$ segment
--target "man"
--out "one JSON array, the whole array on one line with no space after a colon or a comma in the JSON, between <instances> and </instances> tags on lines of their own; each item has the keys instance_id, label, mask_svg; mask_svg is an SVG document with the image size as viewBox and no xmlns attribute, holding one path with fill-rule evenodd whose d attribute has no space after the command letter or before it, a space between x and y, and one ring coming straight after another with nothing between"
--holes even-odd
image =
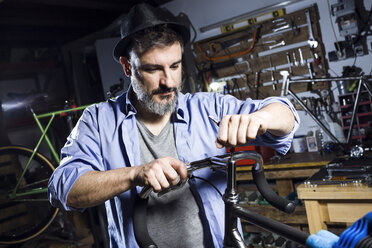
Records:
<instances>
[{"instance_id":1,"label":"man","mask_svg":"<svg viewBox=\"0 0 372 248\"><path fill-rule=\"evenodd\" d=\"M181 66L183 45L189 38L188 30L165 11L145 4L141 4L132 8L121 28L122 38L114 49L114 58L122 64L124 72L131 80L131 86L128 91L116 99L87 108L62 149L62 162L50 179L48 195L52 204L69 210L85 208L105 203L108 221L108 230L112 247L138 247L133 233L133 214L136 197L144 185L152 186L155 191L159 191L186 179L188 173L184 163L226 153L225 146L231 147L253 141L259 145L269 145L281 153L286 153L290 147L293 134L299 123L298 116L290 103L285 99L271 98L260 101L247 100L242 102L233 97L209 93L185 94L180 93L181 81ZM220 195L208 184L201 180L191 179L181 188L159 197L154 193L148 198L147 226L150 236L159 247L219 247L223 245L224 206ZM209 180L222 192L226 186L225 173L206 170L195 171L196 176ZM209 119L209 115L221 120L219 126Z\"/></svg>"}]
</instances>

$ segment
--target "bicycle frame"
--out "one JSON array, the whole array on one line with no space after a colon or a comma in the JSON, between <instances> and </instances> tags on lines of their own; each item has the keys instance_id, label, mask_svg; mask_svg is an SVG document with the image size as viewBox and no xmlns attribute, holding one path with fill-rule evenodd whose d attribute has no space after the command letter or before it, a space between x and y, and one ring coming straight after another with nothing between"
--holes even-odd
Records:
<instances>
[{"instance_id":1,"label":"bicycle frame","mask_svg":"<svg viewBox=\"0 0 372 248\"><path fill-rule=\"evenodd\" d=\"M278 234L302 245L306 245L309 234L287 225L277 221L250 211L238 205L239 197L236 180L236 164L237 160L234 159L234 153L232 153L227 165L227 187L223 199L225 203L225 232L224 247L229 248L242 248L246 247L237 227L238 218L243 219L255 225L267 230ZM252 169L252 173L257 172L257 175L253 174L255 182L258 180L263 180L264 178L262 167L262 158L257 152L252 152L250 159L254 160L256 163ZM269 194L269 198L264 197L275 206L280 205L279 208L285 212L290 213L294 211L294 206L287 204L285 207L285 201L278 203L279 196ZM267 185L257 185L262 194L261 190L266 190ZM265 193L266 197L268 192Z\"/></svg>"},{"instance_id":2,"label":"bicycle frame","mask_svg":"<svg viewBox=\"0 0 372 248\"><path fill-rule=\"evenodd\" d=\"M48 188L42 188L32 189L26 192L21 193L17 193L22 180L23 179L28 168L31 162L38 150L44 138L50 150L55 161L59 166L60 159L58 154L52 144L48 136L47 137L47 132L56 115L60 115L60 114L74 111L83 110L91 104L74 108L56 111L48 113L38 115L34 113L31 107L30 109L33 117L36 123L42 134L35 147L33 150L33 152L25 166L19 178L18 178L16 186L10 195L10 199L14 199L22 196L35 194L46 193ZM43 126L40 121L40 119L50 117L50 118L45 128Z\"/></svg>"},{"instance_id":3,"label":"bicycle frame","mask_svg":"<svg viewBox=\"0 0 372 248\"><path fill-rule=\"evenodd\" d=\"M263 168L263 160L261 155L254 151L245 151L235 152L232 148L230 154L216 156L189 163L188 170L192 175L192 171L205 168L216 169L222 169L227 171L227 186L223 198L225 206L225 220L224 247L229 248L242 248L246 247L243 239L238 230L238 218L243 219L255 225L285 237L302 245L305 245L310 234L306 233L287 225L245 209L238 204L239 200L236 177L236 161L243 159L253 159L255 163L252 169L253 180L262 196L274 207L281 210L286 213L292 213L295 209L295 203L279 196L271 189L265 178ZM142 248L156 247L156 245L148 234L143 233L148 230L142 228L143 219L140 215L143 211L134 212L134 230L137 240ZM137 199L141 201L147 198L152 190L151 186L144 186ZM170 189L170 191L178 187L182 187L182 183ZM140 203L137 207L144 207ZM163 194L163 190L157 194ZM164 190L164 194L169 190Z\"/></svg>"}]
</instances>

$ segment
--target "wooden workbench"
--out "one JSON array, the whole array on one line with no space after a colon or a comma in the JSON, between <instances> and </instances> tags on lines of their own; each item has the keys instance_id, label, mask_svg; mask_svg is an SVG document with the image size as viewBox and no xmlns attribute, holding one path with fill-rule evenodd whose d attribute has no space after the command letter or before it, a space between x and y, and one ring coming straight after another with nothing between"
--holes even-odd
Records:
<instances>
[{"instance_id":1,"label":"wooden workbench","mask_svg":"<svg viewBox=\"0 0 372 248\"><path fill-rule=\"evenodd\" d=\"M319 185L316 187L310 187L310 185L301 184L297 188L298 198L304 200L310 233L314 234L322 229L327 230L327 223L344 223L351 224L362 217L369 212L372 211L372 188L360 184L357 186L353 184L348 184L347 186L335 185Z\"/></svg>"}]
</instances>

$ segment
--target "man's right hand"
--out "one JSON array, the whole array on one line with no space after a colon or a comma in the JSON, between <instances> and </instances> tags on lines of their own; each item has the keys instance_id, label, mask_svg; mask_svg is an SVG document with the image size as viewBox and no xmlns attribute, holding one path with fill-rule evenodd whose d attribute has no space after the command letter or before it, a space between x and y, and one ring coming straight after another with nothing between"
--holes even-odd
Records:
<instances>
[{"instance_id":1,"label":"man's right hand","mask_svg":"<svg viewBox=\"0 0 372 248\"><path fill-rule=\"evenodd\" d=\"M148 185L152 187L155 191L159 191L167 188L172 185L176 185L179 181L179 180L183 181L187 179L187 174L188 174L186 165L181 161L177 159L170 157L164 157L155 160L149 163L134 167L136 171L134 182L135 185L143 186Z\"/></svg>"}]
</instances>

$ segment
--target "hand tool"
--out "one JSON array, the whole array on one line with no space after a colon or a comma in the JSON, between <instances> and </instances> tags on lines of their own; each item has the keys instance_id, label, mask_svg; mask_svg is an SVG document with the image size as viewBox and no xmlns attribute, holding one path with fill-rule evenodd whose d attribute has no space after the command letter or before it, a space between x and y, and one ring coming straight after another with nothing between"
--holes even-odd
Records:
<instances>
[{"instance_id":1,"label":"hand tool","mask_svg":"<svg viewBox=\"0 0 372 248\"><path fill-rule=\"evenodd\" d=\"M277 89L277 85L276 85L277 83L274 77L274 70L272 65L271 56L269 56L269 64L270 66L271 78L273 89L275 92Z\"/></svg>"},{"instance_id":2,"label":"hand tool","mask_svg":"<svg viewBox=\"0 0 372 248\"><path fill-rule=\"evenodd\" d=\"M210 119L218 126L220 125L220 121L218 121L210 115L207 117ZM233 159L233 156L235 151L235 147L232 147L227 150L230 150L231 158L229 159ZM204 160L199 160L202 161ZM196 163L198 162L193 162ZM216 161L218 161L217 159Z\"/></svg>"},{"instance_id":3,"label":"hand tool","mask_svg":"<svg viewBox=\"0 0 372 248\"><path fill-rule=\"evenodd\" d=\"M282 21L286 21L285 20L284 18L277 18L279 19L274 19L273 18L272 23L277 23Z\"/></svg>"},{"instance_id":4,"label":"hand tool","mask_svg":"<svg viewBox=\"0 0 372 248\"><path fill-rule=\"evenodd\" d=\"M281 93L281 97L285 96L287 95L288 85L289 84L288 81L289 72L287 71L280 71L280 73L283 77L282 86Z\"/></svg>"},{"instance_id":5,"label":"hand tool","mask_svg":"<svg viewBox=\"0 0 372 248\"><path fill-rule=\"evenodd\" d=\"M290 26L291 25L287 24L283 26L280 26L282 27L272 29L273 32L277 32L282 30L290 28Z\"/></svg>"},{"instance_id":6,"label":"hand tool","mask_svg":"<svg viewBox=\"0 0 372 248\"><path fill-rule=\"evenodd\" d=\"M254 30L252 41L248 49L230 54L223 55L214 57L211 57L204 51L203 50L199 44L197 43L194 44L204 58L205 59L209 61L214 61L233 58L240 57L247 54L251 52L254 47L257 40L259 36L258 34L261 27L259 25L255 28L255 32Z\"/></svg>"},{"instance_id":7,"label":"hand tool","mask_svg":"<svg viewBox=\"0 0 372 248\"><path fill-rule=\"evenodd\" d=\"M305 65L305 61L303 57L302 50L301 48L298 48L299 53L300 57L300 65L303 66Z\"/></svg>"},{"instance_id":8,"label":"hand tool","mask_svg":"<svg viewBox=\"0 0 372 248\"><path fill-rule=\"evenodd\" d=\"M269 49L272 49L276 47L283 46L286 44L284 40L282 40L282 41L276 44L269 46Z\"/></svg>"},{"instance_id":9,"label":"hand tool","mask_svg":"<svg viewBox=\"0 0 372 248\"><path fill-rule=\"evenodd\" d=\"M296 58L296 53L294 49L292 53L293 55L294 64L297 68L299 65L299 63Z\"/></svg>"},{"instance_id":10,"label":"hand tool","mask_svg":"<svg viewBox=\"0 0 372 248\"><path fill-rule=\"evenodd\" d=\"M286 56L289 69L289 73L292 75L293 74L292 65L289 52L286 52Z\"/></svg>"},{"instance_id":11,"label":"hand tool","mask_svg":"<svg viewBox=\"0 0 372 248\"><path fill-rule=\"evenodd\" d=\"M283 21L281 22L274 23L276 24L274 25L278 27L288 24L287 21Z\"/></svg>"},{"instance_id":12,"label":"hand tool","mask_svg":"<svg viewBox=\"0 0 372 248\"><path fill-rule=\"evenodd\" d=\"M262 44L266 44L275 43L278 41L274 40L268 40L266 41L262 41Z\"/></svg>"},{"instance_id":13,"label":"hand tool","mask_svg":"<svg viewBox=\"0 0 372 248\"><path fill-rule=\"evenodd\" d=\"M220 121L217 121L213 116L209 115L208 118L212 120L218 127L220 123Z\"/></svg>"},{"instance_id":14,"label":"hand tool","mask_svg":"<svg viewBox=\"0 0 372 248\"><path fill-rule=\"evenodd\" d=\"M256 71L255 76L255 81L256 95L256 99L260 98L259 97L259 88L260 84L259 86L260 76L259 78L260 71Z\"/></svg>"},{"instance_id":15,"label":"hand tool","mask_svg":"<svg viewBox=\"0 0 372 248\"><path fill-rule=\"evenodd\" d=\"M318 46L318 42L315 39L313 35L313 33L311 21L310 14L309 10L306 10L305 13L307 20L308 29L309 35L308 43L310 47L311 49L312 47L312 49L317 47Z\"/></svg>"},{"instance_id":16,"label":"hand tool","mask_svg":"<svg viewBox=\"0 0 372 248\"><path fill-rule=\"evenodd\" d=\"M254 88L258 88L259 86L259 75L260 71L256 71L255 76L255 81Z\"/></svg>"}]
</instances>

